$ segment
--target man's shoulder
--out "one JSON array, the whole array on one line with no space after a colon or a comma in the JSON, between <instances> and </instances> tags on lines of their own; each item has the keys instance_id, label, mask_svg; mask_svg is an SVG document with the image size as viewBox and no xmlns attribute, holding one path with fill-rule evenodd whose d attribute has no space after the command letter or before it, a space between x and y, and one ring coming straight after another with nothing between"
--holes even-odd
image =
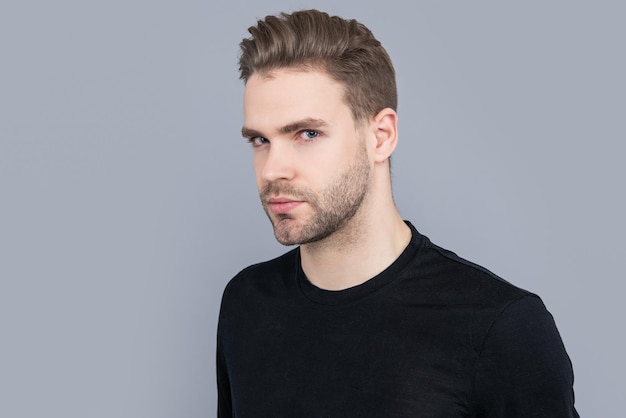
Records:
<instances>
[{"instance_id":1,"label":"man's shoulder","mask_svg":"<svg viewBox=\"0 0 626 418\"><path fill-rule=\"evenodd\" d=\"M488 335L495 329L500 330L498 335L506 335L507 330L513 331L521 329L528 321L546 324L544 328L549 329L552 318L538 295L511 283L481 265L471 262L451 251L435 245L427 239L413 266L409 271L405 272L403 294L405 298L416 298L425 305L443 307L456 318L456 324L469 330L476 353L480 353Z\"/></svg>"},{"instance_id":2,"label":"man's shoulder","mask_svg":"<svg viewBox=\"0 0 626 418\"><path fill-rule=\"evenodd\" d=\"M295 248L279 256L272 259L250 265L243 269L236 275L235 275L231 281L242 280L249 277L258 277L259 274L279 274L287 270L293 270L297 265L299 254L299 249Z\"/></svg>"},{"instance_id":3,"label":"man's shoulder","mask_svg":"<svg viewBox=\"0 0 626 418\"><path fill-rule=\"evenodd\" d=\"M424 237L425 242L418 261L415 266L419 268L414 270L423 279L425 274L442 288L447 290L446 294L456 295L461 299L470 298L473 302L502 305L506 305L514 301L527 296L536 297L536 295L506 280L482 265L467 260L454 252L434 244L428 238Z\"/></svg>"},{"instance_id":4,"label":"man's shoulder","mask_svg":"<svg viewBox=\"0 0 626 418\"><path fill-rule=\"evenodd\" d=\"M228 294L245 292L248 290L257 289L260 287L270 287L275 285L279 282L283 282L294 275L298 266L299 254L299 249L296 248L273 259L261 262L248 266L235 275L229 282L224 291L225 298Z\"/></svg>"}]
</instances>

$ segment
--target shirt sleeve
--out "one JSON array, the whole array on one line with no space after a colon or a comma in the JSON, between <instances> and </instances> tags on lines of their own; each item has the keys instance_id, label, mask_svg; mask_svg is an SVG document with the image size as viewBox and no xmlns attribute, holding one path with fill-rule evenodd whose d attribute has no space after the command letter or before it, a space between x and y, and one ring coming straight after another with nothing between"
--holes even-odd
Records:
<instances>
[{"instance_id":1,"label":"shirt sleeve","mask_svg":"<svg viewBox=\"0 0 626 418\"><path fill-rule=\"evenodd\" d=\"M534 295L529 295L516 300L500 313L493 323L485 338L478 362L471 402L476 417L487 418L519 418L524 417L579 418L574 406L573 377L572 366L552 316L546 309L540 298Z\"/></svg>"}]
</instances>

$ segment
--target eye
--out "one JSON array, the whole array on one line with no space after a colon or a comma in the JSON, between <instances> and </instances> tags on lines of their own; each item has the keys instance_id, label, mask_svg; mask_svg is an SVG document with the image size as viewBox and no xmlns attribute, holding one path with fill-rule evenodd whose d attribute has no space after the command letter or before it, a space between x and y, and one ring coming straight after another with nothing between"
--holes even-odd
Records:
<instances>
[{"instance_id":1,"label":"eye","mask_svg":"<svg viewBox=\"0 0 626 418\"><path fill-rule=\"evenodd\" d=\"M304 130L299 133L300 137L306 141L314 140L314 139L318 138L320 134L318 131L314 130Z\"/></svg>"},{"instance_id":2,"label":"eye","mask_svg":"<svg viewBox=\"0 0 626 418\"><path fill-rule=\"evenodd\" d=\"M257 137L253 137L247 138L247 141L254 147L258 147L269 143L269 141L267 138L258 136Z\"/></svg>"}]
</instances>

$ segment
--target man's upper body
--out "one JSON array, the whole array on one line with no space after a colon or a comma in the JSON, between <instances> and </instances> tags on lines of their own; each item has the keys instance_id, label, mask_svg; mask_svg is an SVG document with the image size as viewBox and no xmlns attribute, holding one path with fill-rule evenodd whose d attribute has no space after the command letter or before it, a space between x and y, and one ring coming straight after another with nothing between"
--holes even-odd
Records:
<instances>
[{"instance_id":1,"label":"man's upper body","mask_svg":"<svg viewBox=\"0 0 626 418\"><path fill-rule=\"evenodd\" d=\"M267 17L249 30L252 37L241 42L240 72L245 83L243 136L252 144L255 172L261 200L279 242L299 247L274 261L247 268L234 279L224 293L218 333L219 416L376 417L494 416L507 417L574 416L571 367L554 323L538 298L433 245L400 216L392 197L389 160L398 142L395 75L388 54L364 25L313 10Z\"/></svg>"},{"instance_id":2,"label":"man's upper body","mask_svg":"<svg viewBox=\"0 0 626 418\"><path fill-rule=\"evenodd\" d=\"M572 368L552 317L537 296L521 289L435 245L412 228L413 236L408 246L388 268L363 284L339 291L324 290L310 283L301 267L300 251L296 249L274 260L249 267L236 276L228 285L223 298L218 335L218 357L219 417L404 417L499 417L504 418L549 417L575 417Z\"/></svg>"}]
</instances>

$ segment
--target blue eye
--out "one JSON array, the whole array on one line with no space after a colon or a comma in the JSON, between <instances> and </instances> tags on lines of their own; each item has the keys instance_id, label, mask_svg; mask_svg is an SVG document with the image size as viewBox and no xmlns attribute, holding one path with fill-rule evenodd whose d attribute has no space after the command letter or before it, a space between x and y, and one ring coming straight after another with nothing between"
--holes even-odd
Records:
<instances>
[{"instance_id":1,"label":"blue eye","mask_svg":"<svg viewBox=\"0 0 626 418\"><path fill-rule=\"evenodd\" d=\"M314 130L303 130L301 134L304 138L305 139L314 139L318 137L319 136L319 132Z\"/></svg>"}]
</instances>

